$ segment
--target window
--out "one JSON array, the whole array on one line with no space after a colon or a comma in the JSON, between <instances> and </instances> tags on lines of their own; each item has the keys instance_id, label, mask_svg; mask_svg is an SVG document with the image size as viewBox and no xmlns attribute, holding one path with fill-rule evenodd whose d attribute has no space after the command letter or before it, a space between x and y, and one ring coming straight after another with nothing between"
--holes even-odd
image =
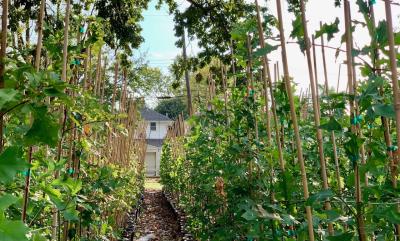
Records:
<instances>
[{"instance_id":1,"label":"window","mask_svg":"<svg viewBox=\"0 0 400 241\"><path fill-rule=\"evenodd\" d=\"M156 122L151 122L150 125L150 130L152 131L156 131Z\"/></svg>"}]
</instances>

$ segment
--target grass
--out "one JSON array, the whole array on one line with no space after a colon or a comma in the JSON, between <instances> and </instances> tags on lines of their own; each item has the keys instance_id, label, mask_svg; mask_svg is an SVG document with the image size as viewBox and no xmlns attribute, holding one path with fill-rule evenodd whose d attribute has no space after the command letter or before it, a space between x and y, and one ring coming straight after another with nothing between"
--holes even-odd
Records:
<instances>
[{"instance_id":1,"label":"grass","mask_svg":"<svg viewBox=\"0 0 400 241\"><path fill-rule=\"evenodd\" d=\"M160 182L159 183L160 179L158 178L146 178L145 183L145 189L150 190L162 190L162 186Z\"/></svg>"}]
</instances>

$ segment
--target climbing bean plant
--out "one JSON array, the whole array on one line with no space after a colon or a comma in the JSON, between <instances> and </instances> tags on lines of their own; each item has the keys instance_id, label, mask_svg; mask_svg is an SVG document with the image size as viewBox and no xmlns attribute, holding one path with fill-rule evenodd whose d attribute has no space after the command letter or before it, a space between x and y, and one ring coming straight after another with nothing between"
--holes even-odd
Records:
<instances>
[{"instance_id":1,"label":"climbing bean plant","mask_svg":"<svg viewBox=\"0 0 400 241\"><path fill-rule=\"evenodd\" d=\"M307 6L305 1L289 1L289 12L294 13L293 30L290 37L296 42L286 41L282 21L282 1L276 0L277 11L275 16L270 12L257 19L257 11L249 18L245 18L232 29L231 37L235 47L232 55L234 67L221 65L221 69L228 69L227 74L209 71L209 95L205 105L198 110L198 114L187 121L190 129L184 137L170 136L164 145L161 166L161 177L166 191L173 195L187 215L189 228L196 240L399 240L398 146L397 117L398 79L397 75L399 56L394 47L399 45L400 34L392 28L391 1L327 1L332 5L344 10L344 16L339 17L332 23L321 23L321 28L314 33L310 33L307 27ZM330 39L341 36L343 46L337 47L337 58L343 55L347 69L348 91L338 92L327 84L327 74L325 84L319 85L315 68L324 68L326 74L326 65L315 59L315 51L329 46ZM310 93L296 94L295 84L291 81L286 49L287 43L298 43L308 61L309 75L311 87ZM354 47L353 39L357 39L354 29L366 28L370 35L370 44L362 47ZM278 75L279 69L268 60L270 53L279 49L282 53L283 75ZM386 5L386 19L376 22L374 12L375 4ZM353 22L349 9L354 4L365 18ZM259 11L256 0L254 8ZM341 31L341 22L346 28ZM276 39L280 40L280 45L276 45Z\"/></svg>"},{"instance_id":2,"label":"climbing bean plant","mask_svg":"<svg viewBox=\"0 0 400 241\"><path fill-rule=\"evenodd\" d=\"M143 8L147 8L147 1L138 1L139 7L134 7L136 1L119 1L112 4L105 1L7 1L2 1L2 23L0 68L0 240L8 241L43 240L119 240L126 223L128 213L134 208L142 193L144 178L143 164L145 152L145 127L139 116L140 103L133 98L133 90L127 86L136 86L139 73L132 77L133 64L130 57L132 49L137 47L141 41L139 22ZM154 74L149 67L144 66L150 75ZM116 15L113 11L124 9Z\"/></svg>"}]
</instances>

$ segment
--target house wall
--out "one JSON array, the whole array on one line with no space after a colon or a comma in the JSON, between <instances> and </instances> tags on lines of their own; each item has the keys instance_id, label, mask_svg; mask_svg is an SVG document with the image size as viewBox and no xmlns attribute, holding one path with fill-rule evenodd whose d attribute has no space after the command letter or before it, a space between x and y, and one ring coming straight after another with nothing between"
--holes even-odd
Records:
<instances>
[{"instance_id":1,"label":"house wall","mask_svg":"<svg viewBox=\"0 0 400 241\"><path fill-rule=\"evenodd\" d=\"M161 151L162 150L161 146L160 148L152 146L153 145L147 145L146 156L149 153L154 153L155 151L156 155L156 171L155 176L159 176L160 168Z\"/></svg>"},{"instance_id":2,"label":"house wall","mask_svg":"<svg viewBox=\"0 0 400 241\"><path fill-rule=\"evenodd\" d=\"M167 133L168 127L172 122L170 121L153 121L156 122L156 131L154 131L150 130L150 122L154 122L152 121L148 121L147 123L147 127L146 131L147 139L164 139Z\"/></svg>"},{"instance_id":3,"label":"house wall","mask_svg":"<svg viewBox=\"0 0 400 241\"><path fill-rule=\"evenodd\" d=\"M167 133L168 127L173 122L171 121L147 121L147 126L146 133L147 139L164 139ZM156 153L156 176L159 176L160 166L161 152L162 148L160 147L156 147L151 145L147 145L146 155L148 153ZM156 131L154 131L150 130L150 122L156 122Z\"/></svg>"}]
</instances>

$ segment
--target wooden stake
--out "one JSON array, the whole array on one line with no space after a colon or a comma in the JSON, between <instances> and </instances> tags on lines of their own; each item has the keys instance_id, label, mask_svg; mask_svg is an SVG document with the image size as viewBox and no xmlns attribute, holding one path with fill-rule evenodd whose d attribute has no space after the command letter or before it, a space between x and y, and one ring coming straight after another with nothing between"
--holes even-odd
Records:
<instances>
[{"instance_id":1,"label":"wooden stake","mask_svg":"<svg viewBox=\"0 0 400 241\"><path fill-rule=\"evenodd\" d=\"M43 32L43 20L46 1L47 0L42 0L41 3L39 16L38 21L38 37L36 51L35 63L35 67L36 71L40 71L40 63L42 46ZM30 175L31 171L30 167L29 167L26 174L25 181L25 185L23 199L22 220L22 222L26 223L26 218L28 206L29 199L30 181ZM30 165L32 164L32 160L33 148L31 145L28 149L28 164Z\"/></svg>"},{"instance_id":2,"label":"wooden stake","mask_svg":"<svg viewBox=\"0 0 400 241\"><path fill-rule=\"evenodd\" d=\"M261 73L262 80L264 85L264 100L266 119L267 141L267 145L270 146L272 137L271 130L271 122L270 117L269 106L268 87L269 89L268 81L270 81L270 73L268 64L268 60L266 55L265 55L263 56L262 57L262 61L263 69ZM259 40L260 47L264 49L265 47L265 43L264 32L261 19L260 8L257 0L255 0L256 9L257 13L257 24L258 28Z\"/></svg>"},{"instance_id":3,"label":"wooden stake","mask_svg":"<svg viewBox=\"0 0 400 241\"><path fill-rule=\"evenodd\" d=\"M338 187L338 191L340 195L341 193L341 185L342 187L340 176L340 171L339 160L337 150L336 140L335 133L334 131L331 131L331 135L330 135L333 148L333 154L335 166L335 174ZM326 60L325 52L324 35L322 35L321 38L321 48L323 63L324 75L325 83L324 87L325 95L329 96L328 78ZM322 22L320 22L320 26L322 29ZM340 75L339 73L339 77L340 79ZM339 72L340 74L340 69Z\"/></svg>"},{"instance_id":4,"label":"wooden stake","mask_svg":"<svg viewBox=\"0 0 400 241\"><path fill-rule=\"evenodd\" d=\"M263 58L263 66L262 79L264 83L265 99L266 97L265 103L267 114L266 119L267 117L267 127L269 139L271 138L270 128L270 124L268 124L270 117L268 113L268 86L270 91L271 101L272 112L274 121L276 142L278 150L278 156L281 169L283 173L285 170L285 161L283 157L281 142L281 135L279 128L279 124L276 111L276 105L272 86L271 73L269 66L269 60L266 54ZM257 0L255 0L256 7L257 13L257 19L259 35L260 43L261 48L265 48L264 30L261 21L261 17L259 5ZM274 71L275 79L277 79L277 71Z\"/></svg>"},{"instance_id":5,"label":"wooden stake","mask_svg":"<svg viewBox=\"0 0 400 241\"><path fill-rule=\"evenodd\" d=\"M396 52L394 39L393 26L392 12L391 5L391 0L385 0L385 7L387 27L389 44L389 56L390 62L391 74L393 93L393 99L396 115L396 125L397 143L397 147L400 151L400 98L398 78L397 54ZM397 190L397 183L398 175L397 171L399 159L398 152L394 153L394 160L392 163L391 173L392 177L392 186ZM398 240L400 239L400 225L396 224L395 234ZM398 212L400 209L399 205L397 205Z\"/></svg>"},{"instance_id":6,"label":"wooden stake","mask_svg":"<svg viewBox=\"0 0 400 241\"><path fill-rule=\"evenodd\" d=\"M7 42L8 14L9 0L3 0L2 3L2 23L1 40L0 61L0 89L3 89L5 86L4 76L5 70L5 62L6 54ZM3 149L4 145L3 135L4 121L3 113L1 109L0 111L0 153Z\"/></svg>"},{"instance_id":7,"label":"wooden stake","mask_svg":"<svg viewBox=\"0 0 400 241\"><path fill-rule=\"evenodd\" d=\"M46 4L46 0L41 0L40 11L38 20L37 27L38 36L36 49L35 66L36 70L38 70L40 68L42 44L43 36L43 23L44 15Z\"/></svg>"},{"instance_id":8,"label":"wooden stake","mask_svg":"<svg viewBox=\"0 0 400 241\"><path fill-rule=\"evenodd\" d=\"M237 82L236 73L235 63L234 52L234 48L233 41L231 38L230 42L231 54L231 60L233 79L233 87L236 87L236 80Z\"/></svg>"},{"instance_id":9,"label":"wooden stake","mask_svg":"<svg viewBox=\"0 0 400 241\"><path fill-rule=\"evenodd\" d=\"M294 101L288 67L287 54L286 46L285 35L283 24L283 18L282 13L281 0L276 0L277 6L278 18L279 24L280 38L282 50L282 59L284 71L284 78L286 86L288 90L287 92L289 100L291 116L292 121L294 130L297 151L297 155L298 161L300 165L301 177L303 189L303 195L305 200L309 199L309 194L307 177L303 155L303 151L301 139L298 125L297 118ZM308 225L309 241L315 241L314 234L313 222L312 211L311 206L307 205L306 208L306 218Z\"/></svg>"},{"instance_id":10,"label":"wooden stake","mask_svg":"<svg viewBox=\"0 0 400 241\"><path fill-rule=\"evenodd\" d=\"M319 127L320 125L320 114L318 96L318 86L316 85L317 81L317 76L314 76L313 69L311 54L311 49L310 42L308 34L308 29L306 16L306 12L304 0L300 0L302 22L304 33L305 48L308 66L311 89L312 101L314 113L314 121L316 132L316 137L318 145L319 158L320 162L321 170L320 170L323 183L323 189L328 191L329 187L326 168L326 162L324 154L323 140L322 131ZM328 223L328 231L330 235L333 235L333 227L332 223ZM325 201L325 210L331 210L331 206L329 201ZM314 58L315 56L315 46L314 48ZM316 58L315 60L315 67L316 65Z\"/></svg>"},{"instance_id":11,"label":"wooden stake","mask_svg":"<svg viewBox=\"0 0 400 241\"><path fill-rule=\"evenodd\" d=\"M69 28L70 8L70 0L66 0L66 10L64 22L64 37L63 50L62 69L62 81L67 82L67 73L68 55L68 45L69 37L68 39L69 33Z\"/></svg>"},{"instance_id":12,"label":"wooden stake","mask_svg":"<svg viewBox=\"0 0 400 241\"><path fill-rule=\"evenodd\" d=\"M350 9L350 5L348 0L344 0L344 13L345 17L346 37L346 44L347 64L348 80L349 94L353 95L355 94L353 74L353 66L352 45L351 20ZM360 177L359 172L359 168L357 160L353 161L354 165L355 185L356 192L355 196L357 209L356 217L358 229L359 239L361 241L366 241L367 239L364 222L364 218L362 212L362 203ZM352 121L355 117L356 112L354 100L350 98L349 102L350 106L350 118ZM356 134L357 132L357 128L356 124L351 126L351 131Z\"/></svg>"}]
</instances>

